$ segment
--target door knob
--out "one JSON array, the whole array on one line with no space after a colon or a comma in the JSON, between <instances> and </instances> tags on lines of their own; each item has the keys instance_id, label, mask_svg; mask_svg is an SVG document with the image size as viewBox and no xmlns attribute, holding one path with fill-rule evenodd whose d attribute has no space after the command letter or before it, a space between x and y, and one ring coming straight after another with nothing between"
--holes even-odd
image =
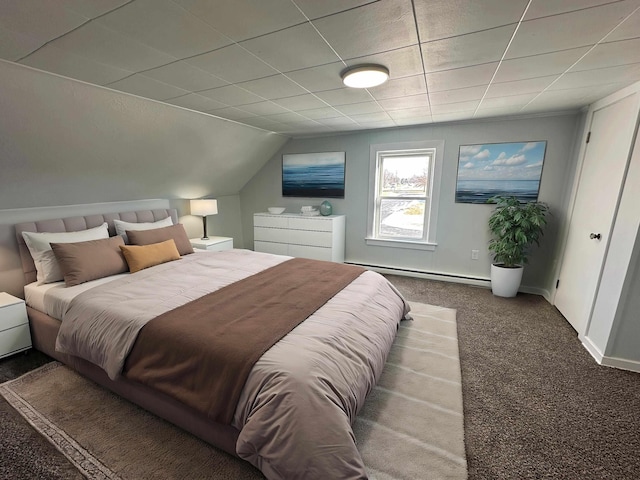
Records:
<instances>
[{"instance_id":1,"label":"door knob","mask_svg":"<svg viewBox=\"0 0 640 480\"><path fill-rule=\"evenodd\" d=\"M591 233L590 235L590 239L595 239L600 240L601 238L601 234L599 233Z\"/></svg>"}]
</instances>

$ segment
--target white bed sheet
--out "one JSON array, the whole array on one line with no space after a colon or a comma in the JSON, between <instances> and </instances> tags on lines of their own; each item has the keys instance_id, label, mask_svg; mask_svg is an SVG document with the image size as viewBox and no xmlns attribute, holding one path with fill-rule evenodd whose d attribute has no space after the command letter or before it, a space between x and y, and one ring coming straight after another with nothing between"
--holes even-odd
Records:
<instances>
[{"instance_id":1,"label":"white bed sheet","mask_svg":"<svg viewBox=\"0 0 640 480\"><path fill-rule=\"evenodd\" d=\"M91 281L67 288L64 282L59 282L44 284L40 284L36 282L29 284L24 287L25 297L25 301L27 305L48 315L59 320L62 319L72 300L78 295L94 287L129 275L129 273L123 273Z\"/></svg>"}]
</instances>

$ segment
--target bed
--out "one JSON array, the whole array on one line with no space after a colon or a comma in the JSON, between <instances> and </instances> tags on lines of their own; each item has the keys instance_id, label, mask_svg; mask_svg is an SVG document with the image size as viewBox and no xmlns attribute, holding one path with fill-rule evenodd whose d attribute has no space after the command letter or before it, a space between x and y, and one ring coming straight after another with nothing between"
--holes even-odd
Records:
<instances>
[{"instance_id":1,"label":"bed","mask_svg":"<svg viewBox=\"0 0 640 480\"><path fill-rule=\"evenodd\" d=\"M162 209L23 223L15 226L26 284L25 293L34 347L127 399L220 448L253 464L269 479L316 478L367 478L350 426L381 373L400 320L408 315L408 305L394 287L380 275L370 271L354 272L345 267L338 276L327 262L307 263L303 260L237 249L223 252L200 251L133 273L118 273L68 287L64 282L37 284L34 260L24 240L22 232L69 232L90 230L106 223L110 237L116 236L114 221L153 222L169 218L177 224L176 210ZM197 369L202 377L214 376L213 371L238 368L234 366L220 367L220 357L234 357L232 350L222 353L224 347L241 350L239 341L226 340L226 327L202 341L209 324L199 323L205 312L217 312L226 319L245 302L258 323L252 331L268 331L279 327L262 328L267 317L284 318L282 302L288 311L300 308L306 319L297 320L293 327L271 346L264 347L236 390L217 390L204 382L181 397L176 381ZM321 278L324 269L331 278L346 275L327 300L317 300L320 308L302 305L302 298L311 297L331 283ZM194 337L219 357L175 358L180 350L189 352L192 347L181 345L183 338ZM151 336L152 326L184 324L192 316L201 335L160 331ZM279 301L281 277L304 278L303 272L314 272L313 282L282 284L293 300ZM153 362L165 362L160 377L149 379L146 372ZM189 317L186 309L198 305L200 309ZM214 337L225 337L214 349ZM245 332L238 335L240 339L254 336ZM243 318L249 315L244 310L235 314ZM149 338L143 351L143 338ZM303 308L312 309L308 317Z\"/></svg>"}]
</instances>

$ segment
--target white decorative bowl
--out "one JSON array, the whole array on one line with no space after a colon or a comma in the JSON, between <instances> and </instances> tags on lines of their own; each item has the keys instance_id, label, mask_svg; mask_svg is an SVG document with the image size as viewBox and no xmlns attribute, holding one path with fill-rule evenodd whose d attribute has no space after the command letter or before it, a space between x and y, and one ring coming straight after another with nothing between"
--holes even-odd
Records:
<instances>
[{"instance_id":1,"label":"white decorative bowl","mask_svg":"<svg viewBox=\"0 0 640 480\"><path fill-rule=\"evenodd\" d=\"M271 214L280 214L284 212L285 211L285 207L268 207L268 212Z\"/></svg>"}]
</instances>

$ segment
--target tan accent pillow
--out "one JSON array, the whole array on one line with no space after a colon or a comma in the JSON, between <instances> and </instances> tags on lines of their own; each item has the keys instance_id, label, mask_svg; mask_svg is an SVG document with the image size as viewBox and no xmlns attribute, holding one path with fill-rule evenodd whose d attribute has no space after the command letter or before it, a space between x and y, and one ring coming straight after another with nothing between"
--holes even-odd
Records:
<instances>
[{"instance_id":1,"label":"tan accent pillow","mask_svg":"<svg viewBox=\"0 0 640 480\"><path fill-rule=\"evenodd\" d=\"M175 225L161 228L147 230L135 231L126 230L126 232L130 243L134 245L147 245L162 242L170 239L174 240L177 249L180 255L195 253L182 224Z\"/></svg>"},{"instance_id":2,"label":"tan accent pillow","mask_svg":"<svg viewBox=\"0 0 640 480\"><path fill-rule=\"evenodd\" d=\"M51 248L61 270L66 286L73 286L93 280L125 272L129 270L119 246L124 244L122 237L117 236L109 238L70 243L51 243Z\"/></svg>"},{"instance_id":3,"label":"tan accent pillow","mask_svg":"<svg viewBox=\"0 0 640 480\"><path fill-rule=\"evenodd\" d=\"M130 271L134 273L143 269L171 261L180 259L180 255L172 238L163 242L146 245L120 245L119 247L124 255Z\"/></svg>"}]
</instances>

